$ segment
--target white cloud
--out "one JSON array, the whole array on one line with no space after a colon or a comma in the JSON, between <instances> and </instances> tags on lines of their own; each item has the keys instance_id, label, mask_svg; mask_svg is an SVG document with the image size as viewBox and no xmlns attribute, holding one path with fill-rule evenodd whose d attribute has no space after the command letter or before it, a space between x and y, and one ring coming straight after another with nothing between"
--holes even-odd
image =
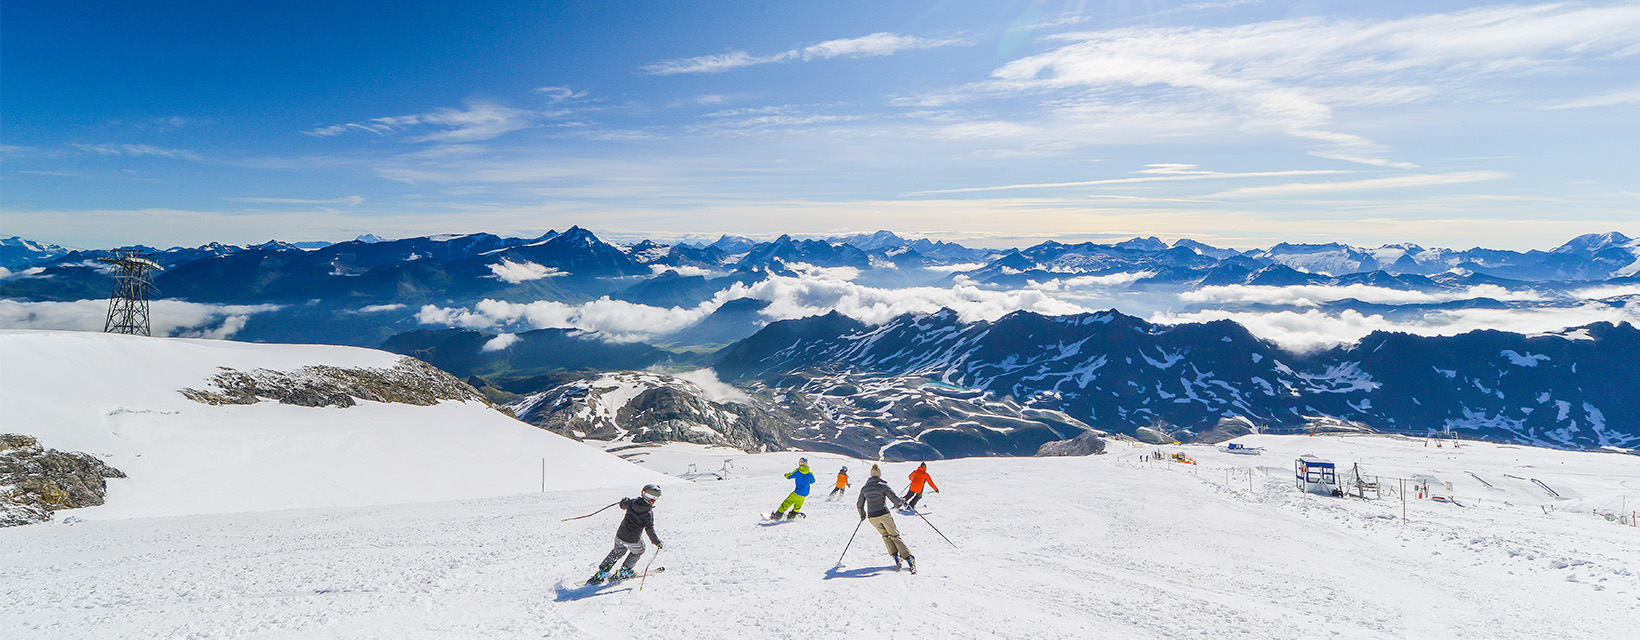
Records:
<instances>
[{"instance_id":1,"label":"white cloud","mask_svg":"<svg viewBox=\"0 0 1640 640\"><path fill-rule=\"evenodd\" d=\"M959 263L961 264L940 265L928 266L924 268L930 271L952 273L957 272L978 270L985 267L988 263Z\"/></svg>"},{"instance_id":2,"label":"white cloud","mask_svg":"<svg viewBox=\"0 0 1640 640\"><path fill-rule=\"evenodd\" d=\"M214 327L196 327L192 329L177 330L173 335L179 337L218 339L228 339L247 325L249 319L249 315L231 315L222 319L221 323Z\"/></svg>"},{"instance_id":3,"label":"white cloud","mask_svg":"<svg viewBox=\"0 0 1640 640\"><path fill-rule=\"evenodd\" d=\"M1585 288L1574 291L1571 294L1581 299L1597 300L1629 296L1640 296L1640 285L1608 285Z\"/></svg>"},{"instance_id":4,"label":"white cloud","mask_svg":"<svg viewBox=\"0 0 1640 640\"><path fill-rule=\"evenodd\" d=\"M951 308L963 322L990 321L1021 309L1045 315L1067 315L1114 307L1133 313L1151 313L1152 321L1166 324L1230 319L1246 325L1253 333L1292 349L1305 350L1356 341L1373 330L1406 331L1423 335L1450 335L1476 329L1496 329L1528 333L1556 330L1598 321L1640 321L1640 298L1620 308L1596 302L1574 303L1565 296L1510 291L1488 284L1454 292L1430 293L1366 286L1212 287L1180 296L1128 291L1123 287L1151 275L1145 272L1058 279L1014 290L995 290L961 281L949 287L876 288L849 281L847 270L810 269L799 277L771 277L751 284L735 283L708 301L692 307L661 308L605 298L577 305L546 301L526 303L486 300L465 309L423 305L416 317L423 324L482 329L570 328L593 332L615 341L648 340L694 325L731 300L749 298L769 302L760 314L771 321L809 317L836 311L866 323L879 324L904 314L923 314ZM1484 297L1537 306L1529 308L1440 310L1392 319L1348 310L1333 315L1313 309L1272 313L1212 309L1180 313L1178 305L1283 304L1302 307L1351 298L1374 304L1426 304ZM1626 286L1579 293L1591 296L1640 294Z\"/></svg>"},{"instance_id":5,"label":"white cloud","mask_svg":"<svg viewBox=\"0 0 1640 640\"><path fill-rule=\"evenodd\" d=\"M691 371L677 374L673 376L694 384L705 392L707 399L716 402L749 403L751 399L749 395L739 389L720 380L713 369L698 369Z\"/></svg>"},{"instance_id":6,"label":"white cloud","mask_svg":"<svg viewBox=\"0 0 1640 640\"><path fill-rule=\"evenodd\" d=\"M467 103L465 109L441 108L428 113L376 118L365 122L330 125L304 131L308 135L318 137L332 137L355 131L366 131L380 135L394 134L414 129L432 130L412 139L419 142L468 143L491 139L515 131L531 127L540 119L551 114L517 109L481 101Z\"/></svg>"},{"instance_id":7,"label":"white cloud","mask_svg":"<svg viewBox=\"0 0 1640 640\"><path fill-rule=\"evenodd\" d=\"M545 278L566 275L557 269L529 262L516 263L504 258L501 262L487 265L495 277L511 284L515 284Z\"/></svg>"},{"instance_id":8,"label":"white cloud","mask_svg":"<svg viewBox=\"0 0 1640 640\"><path fill-rule=\"evenodd\" d=\"M728 299L748 297L771 302L761 313L772 320L792 319L824 314L834 310L863 322L879 324L906 313L931 313L946 307L955 311L963 321L994 320L1014 311L1027 310L1048 315L1062 315L1088 311L1083 307L1059 300L1043 292L1034 290L995 291L960 283L949 288L921 287L898 289L882 289L834 279L773 277L750 285L737 283L719 297Z\"/></svg>"},{"instance_id":9,"label":"white cloud","mask_svg":"<svg viewBox=\"0 0 1640 640\"><path fill-rule=\"evenodd\" d=\"M1340 182L1298 183L1239 188L1212 194L1208 197L1278 196L1405 188L1467 183L1505 179L1509 177L1508 173L1493 171L1472 171L1441 174L1421 174Z\"/></svg>"},{"instance_id":10,"label":"white cloud","mask_svg":"<svg viewBox=\"0 0 1640 640\"><path fill-rule=\"evenodd\" d=\"M1376 304L1400 305L1415 304L1432 304L1460 300L1487 298L1504 301L1541 302L1550 298L1533 291L1513 291L1494 285L1480 285L1455 291L1424 292L1355 284L1344 286L1319 285L1277 286L1235 285L1210 286L1182 293L1179 298L1185 302L1203 304L1262 304L1313 307L1326 303L1349 299Z\"/></svg>"},{"instance_id":11,"label":"white cloud","mask_svg":"<svg viewBox=\"0 0 1640 640\"><path fill-rule=\"evenodd\" d=\"M154 336L173 335L187 337L228 338L244 327L250 315L274 311L281 308L277 305L216 305L164 300L150 302L150 323ZM39 329L99 332L104 329L108 310L108 300L93 299L64 302L27 302L0 298L0 329Z\"/></svg>"},{"instance_id":12,"label":"white cloud","mask_svg":"<svg viewBox=\"0 0 1640 640\"><path fill-rule=\"evenodd\" d=\"M350 206L357 206L367 201L363 196L351 195L344 197L325 199L284 198L280 197L231 197L225 199L230 201L254 203L287 204L322 205L333 204L344 204Z\"/></svg>"},{"instance_id":13,"label":"white cloud","mask_svg":"<svg viewBox=\"0 0 1640 640\"><path fill-rule=\"evenodd\" d=\"M1426 336L1449 336L1477 330L1493 329L1529 334L1558 331L1566 328L1600 322L1640 324L1640 301L1632 301L1623 307L1592 303L1568 307L1543 307L1520 309L1467 309L1430 312L1417 319L1388 319L1381 315L1368 315L1352 310L1331 314L1312 309L1301 313L1289 311L1270 313L1209 310L1187 313L1157 312L1149 320L1161 324L1195 323L1227 319L1242 325L1255 335L1293 351L1303 352L1354 343L1374 331L1394 331Z\"/></svg>"},{"instance_id":14,"label":"white cloud","mask_svg":"<svg viewBox=\"0 0 1640 640\"><path fill-rule=\"evenodd\" d=\"M668 271L673 271L683 276L693 276L712 277L717 273L712 270L688 265L674 265L652 264L649 267L653 273L658 274Z\"/></svg>"},{"instance_id":15,"label":"white cloud","mask_svg":"<svg viewBox=\"0 0 1640 640\"><path fill-rule=\"evenodd\" d=\"M5 280L13 278L24 278L42 273L45 270L44 267L33 267L25 269L21 271L14 271L0 266L0 280Z\"/></svg>"},{"instance_id":16,"label":"white cloud","mask_svg":"<svg viewBox=\"0 0 1640 640\"><path fill-rule=\"evenodd\" d=\"M417 314L417 321L423 324L480 329L515 326L538 328L570 328L597 332L615 341L635 341L685 328L709 314L718 305L710 302L693 308L660 308L606 298L577 305L548 301L517 303L486 299L469 308L448 308L425 304Z\"/></svg>"},{"instance_id":17,"label":"white cloud","mask_svg":"<svg viewBox=\"0 0 1640 640\"><path fill-rule=\"evenodd\" d=\"M202 157L198 153L188 150L163 148L145 144L106 144L96 145L75 143L70 145L81 150L107 156L126 156L130 157L145 156L198 160Z\"/></svg>"},{"instance_id":18,"label":"white cloud","mask_svg":"<svg viewBox=\"0 0 1640 640\"><path fill-rule=\"evenodd\" d=\"M844 57L867 57L888 56L903 50L925 49L963 43L960 39L931 39L881 32L855 38L829 40L814 45L763 56L755 56L745 51L733 50L726 53L663 61L642 68L653 75L668 75L698 73L716 73L756 65L797 60L811 60Z\"/></svg>"},{"instance_id":19,"label":"white cloud","mask_svg":"<svg viewBox=\"0 0 1640 640\"><path fill-rule=\"evenodd\" d=\"M888 56L900 51L933 48L963 43L963 40L953 38L941 39L927 39L882 32L848 39L836 39L823 42L802 49L802 58L806 60L842 57L861 57Z\"/></svg>"},{"instance_id":20,"label":"white cloud","mask_svg":"<svg viewBox=\"0 0 1640 640\"><path fill-rule=\"evenodd\" d=\"M1100 276L1082 276L1062 279L1058 278L1039 283L1031 280L1025 288L1029 289L1052 292L1079 290L1093 288L1107 288L1125 285L1155 276L1155 272L1145 271L1120 273Z\"/></svg>"},{"instance_id":21,"label":"white cloud","mask_svg":"<svg viewBox=\"0 0 1640 640\"><path fill-rule=\"evenodd\" d=\"M1413 168L1411 163L1388 159L1390 149L1359 134L1344 131L1335 110L1342 107L1423 102L1451 96L1470 98L1486 94L1484 78L1533 74L1583 61L1600 62L1640 45L1640 5L1589 7L1570 3L1532 6L1498 6L1398 19L1297 18L1221 27L1135 27L1053 35L1047 41L1065 43L1056 49L1006 63L994 71L991 80L898 102L931 107L982 98L1039 97L1047 117L1037 128L1087 142L1101 142L1098 136L1080 138L1076 124L1130 106L1150 113L1173 112L1174 130L1183 134L1198 128L1201 121L1228 120L1218 133L1279 134L1313 143L1315 155L1378 166ZM1625 92L1595 98L1590 105L1630 100Z\"/></svg>"},{"instance_id":22,"label":"white cloud","mask_svg":"<svg viewBox=\"0 0 1640 640\"><path fill-rule=\"evenodd\" d=\"M1198 169L1196 164L1151 164L1136 173L1149 174L1137 177L1068 182L1015 184L912 192L906 195L924 195L1030 189L1043 189L1164 182L1209 179L1227 179L1339 174L1348 172L1336 170L1298 170L1247 172L1223 172Z\"/></svg>"},{"instance_id":23,"label":"white cloud","mask_svg":"<svg viewBox=\"0 0 1640 640\"><path fill-rule=\"evenodd\" d=\"M583 98L590 94L586 91L575 91L569 87L565 86L546 86L535 89L535 92L543 95L550 101L555 103L575 99Z\"/></svg>"},{"instance_id":24,"label":"white cloud","mask_svg":"<svg viewBox=\"0 0 1640 640\"><path fill-rule=\"evenodd\" d=\"M482 346L481 351L486 352L492 352L502 350L507 348L519 340L518 335L511 333L501 333L488 341Z\"/></svg>"},{"instance_id":25,"label":"white cloud","mask_svg":"<svg viewBox=\"0 0 1640 640\"><path fill-rule=\"evenodd\" d=\"M386 304L382 305L373 305L364 307L359 310L359 313L377 313L394 311L398 311L407 308L405 304Z\"/></svg>"},{"instance_id":26,"label":"white cloud","mask_svg":"<svg viewBox=\"0 0 1640 640\"><path fill-rule=\"evenodd\" d=\"M905 313L931 313L945 307L957 311L964 321L993 320L1019 309L1054 315L1085 312L1083 307L1056 299L1039 290L995 291L965 284L944 288L927 287L886 289L864 286L836 277L838 271L818 270L803 277L774 277L749 285L737 282L708 301L693 307L662 308L605 298L577 305L549 301L518 303L486 299L469 308L423 305L416 318L423 324L480 329L509 327L570 328L598 332L616 341L635 341L663 335L692 326L730 300L751 297L771 303L760 313L771 320L792 319L824 314L834 310L868 323L881 323Z\"/></svg>"},{"instance_id":27,"label":"white cloud","mask_svg":"<svg viewBox=\"0 0 1640 640\"><path fill-rule=\"evenodd\" d=\"M861 270L857 268L844 266L840 267L822 267L800 262L784 263L789 268L803 277L817 279L843 281L851 281L856 279L861 275Z\"/></svg>"},{"instance_id":28,"label":"white cloud","mask_svg":"<svg viewBox=\"0 0 1640 640\"><path fill-rule=\"evenodd\" d=\"M1625 89L1557 103L1543 107L1544 109L1553 110L1613 106L1629 104L1640 104L1640 89Z\"/></svg>"}]
</instances>

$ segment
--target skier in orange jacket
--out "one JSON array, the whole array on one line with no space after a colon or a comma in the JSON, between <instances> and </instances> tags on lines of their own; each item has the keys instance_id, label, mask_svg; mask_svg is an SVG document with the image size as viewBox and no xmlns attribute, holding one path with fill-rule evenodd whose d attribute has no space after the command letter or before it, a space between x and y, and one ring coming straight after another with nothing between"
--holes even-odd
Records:
<instances>
[{"instance_id":1,"label":"skier in orange jacket","mask_svg":"<svg viewBox=\"0 0 1640 640\"><path fill-rule=\"evenodd\" d=\"M907 508L914 510L915 506L922 496L925 483L933 489L936 494L939 490L926 469L926 463L922 463L909 476L911 483L903 499L907 502Z\"/></svg>"},{"instance_id":2,"label":"skier in orange jacket","mask_svg":"<svg viewBox=\"0 0 1640 640\"><path fill-rule=\"evenodd\" d=\"M842 467L837 475L835 487L826 499L829 501L833 501L841 495L846 493L846 489L849 485L848 471L846 467Z\"/></svg>"}]
</instances>

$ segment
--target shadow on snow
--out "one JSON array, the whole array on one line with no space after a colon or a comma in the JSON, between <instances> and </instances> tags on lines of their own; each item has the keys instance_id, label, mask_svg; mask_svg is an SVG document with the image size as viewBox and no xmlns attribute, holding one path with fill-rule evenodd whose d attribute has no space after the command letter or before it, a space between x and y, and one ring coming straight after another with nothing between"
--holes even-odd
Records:
<instances>
[{"instance_id":1,"label":"shadow on snow","mask_svg":"<svg viewBox=\"0 0 1640 640\"><path fill-rule=\"evenodd\" d=\"M886 572L895 572L896 568L889 566L865 567L854 569L844 569L839 566L835 566L827 570L824 579L829 580L839 578L861 578L874 576Z\"/></svg>"},{"instance_id":2,"label":"shadow on snow","mask_svg":"<svg viewBox=\"0 0 1640 640\"><path fill-rule=\"evenodd\" d=\"M561 580L555 587L556 595L554 602L567 602L576 601L596 596L631 591L633 587L620 582L567 586Z\"/></svg>"}]
</instances>

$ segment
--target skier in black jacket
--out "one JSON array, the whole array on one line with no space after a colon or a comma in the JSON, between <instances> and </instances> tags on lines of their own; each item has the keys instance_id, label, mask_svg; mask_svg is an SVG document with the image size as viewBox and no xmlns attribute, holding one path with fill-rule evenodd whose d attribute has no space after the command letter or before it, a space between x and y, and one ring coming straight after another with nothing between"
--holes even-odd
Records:
<instances>
[{"instance_id":1,"label":"skier in black jacket","mask_svg":"<svg viewBox=\"0 0 1640 640\"><path fill-rule=\"evenodd\" d=\"M876 465L872 465L870 472L870 477L860 490L857 502L857 509L862 520L869 520L881 535L887 549L894 556L897 571L901 565L902 557L912 574L916 573L916 564L913 556L900 536L888 506L888 500L899 507L906 504L881 477L881 469Z\"/></svg>"},{"instance_id":2,"label":"skier in black jacket","mask_svg":"<svg viewBox=\"0 0 1640 640\"><path fill-rule=\"evenodd\" d=\"M639 498L623 498L618 504L626 513L617 532L614 548L601 563L597 572L588 582L595 583L611 579L624 579L635 576L633 569L646 549L639 533L645 533L659 550L664 547L654 530L654 519L652 511L656 500L661 494L661 487L651 484L644 487ZM620 561L624 554L626 558L619 572L611 574L616 562Z\"/></svg>"}]
</instances>

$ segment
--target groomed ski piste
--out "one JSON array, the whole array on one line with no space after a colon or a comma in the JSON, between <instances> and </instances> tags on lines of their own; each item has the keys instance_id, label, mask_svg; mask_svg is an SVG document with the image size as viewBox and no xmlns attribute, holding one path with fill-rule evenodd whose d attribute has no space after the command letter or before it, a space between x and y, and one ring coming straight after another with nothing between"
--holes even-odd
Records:
<instances>
[{"instance_id":1,"label":"groomed ski piste","mask_svg":"<svg viewBox=\"0 0 1640 640\"><path fill-rule=\"evenodd\" d=\"M0 529L0 638L1326 638L1620 638L1640 625L1640 530L1598 516L1640 504L1640 457L1623 453L1570 452L1509 445L1364 436L1246 436L1235 441L1264 449L1260 456L1226 454L1208 446L1134 446L1113 442L1105 456L1059 458L988 458L930 462L929 469L942 491L921 501L928 518L893 516L918 561L919 573L896 572L877 535L864 526L838 562L858 523L853 500L872 463L812 451L757 454L676 443L607 453L514 422L475 403L305 408L270 404L215 407L170 398L163 389L194 386L216 366L274 367L321 363L384 366L393 356L357 349L149 339L139 347L149 370L137 396L57 370L120 369L103 345L41 347L56 358L33 355L10 334L0 335L5 412L0 431L34 433L46 447L94 452L133 477L110 480L109 506L58 512L56 522ZM666 479L654 513L665 550L645 556L665 573L605 586L582 585L611 545L619 510L564 523L630 495L655 478ZM1292 461L1308 453L1385 479L1422 477L1452 501L1330 498L1295 490ZM248 441L278 460L205 477L232 485L182 509L159 498L189 495L189 478L164 467L196 468ZM818 479L801 520L771 528L757 525L792 489L787 473L803 455ZM841 502L824 500L838 467L847 465L855 485ZM882 463L885 478L900 489L916 463ZM312 462L318 450L349 458L346 473ZM438 451L491 463L440 467ZM1155 453L1185 452L1197 465L1154 460ZM454 500L427 488L447 483L471 494ZM259 437L207 438L206 434L236 428ZM122 408L119 437L106 434L113 409ZM375 490L360 493L345 485L369 475ZM320 426L335 439L303 447ZM548 457L548 491L540 492L541 458ZM226 498L241 490L258 499L236 504ZM328 473L325 483L299 480L309 473ZM45 416L45 406L78 408ZM423 444L376 445L399 438Z\"/></svg>"}]
</instances>

